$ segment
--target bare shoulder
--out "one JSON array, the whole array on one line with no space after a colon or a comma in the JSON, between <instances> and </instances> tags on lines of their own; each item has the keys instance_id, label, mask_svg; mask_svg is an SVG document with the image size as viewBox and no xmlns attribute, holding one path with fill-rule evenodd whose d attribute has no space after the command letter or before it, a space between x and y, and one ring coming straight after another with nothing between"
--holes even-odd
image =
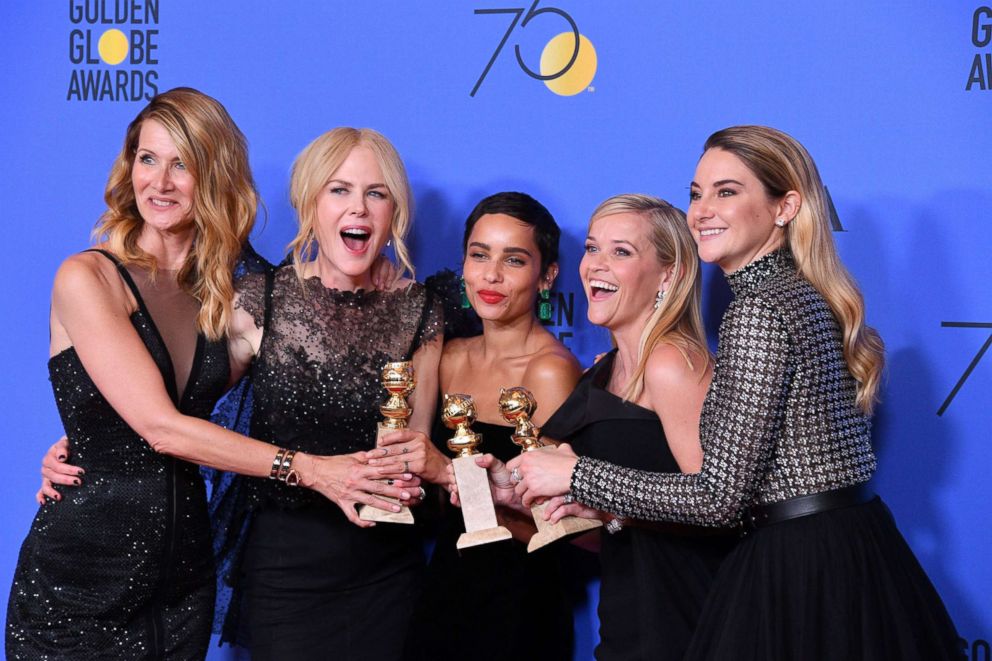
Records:
<instances>
[{"instance_id":1,"label":"bare shoulder","mask_svg":"<svg viewBox=\"0 0 992 661\"><path fill-rule=\"evenodd\" d=\"M544 383L569 384L569 389L577 382L582 372L580 364L574 355L558 341L552 341L540 350L528 363L524 376L525 383L538 385Z\"/></svg>"},{"instance_id":2,"label":"bare shoulder","mask_svg":"<svg viewBox=\"0 0 992 661\"><path fill-rule=\"evenodd\" d=\"M695 352L684 353L678 347L666 343L655 347L648 359L645 371L645 387L651 394L661 394L700 389L704 390L708 387L712 370L708 357Z\"/></svg>"},{"instance_id":3,"label":"bare shoulder","mask_svg":"<svg viewBox=\"0 0 992 661\"><path fill-rule=\"evenodd\" d=\"M117 274L115 265L105 257L96 252L83 252L72 255L63 261L56 274L53 287L53 298L67 297L87 299L96 296L123 295L123 284Z\"/></svg>"}]
</instances>

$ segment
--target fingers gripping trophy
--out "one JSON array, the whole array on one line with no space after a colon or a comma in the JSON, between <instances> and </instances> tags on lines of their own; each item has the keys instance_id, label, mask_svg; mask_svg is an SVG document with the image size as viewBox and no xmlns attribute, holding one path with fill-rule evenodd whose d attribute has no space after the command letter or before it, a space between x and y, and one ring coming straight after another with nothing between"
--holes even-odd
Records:
<instances>
[{"instance_id":1,"label":"fingers gripping trophy","mask_svg":"<svg viewBox=\"0 0 992 661\"><path fill-rule=\"evenodd\" d=\"M406 428L413 410L405 399L415 390L415 375L411 361L386 362L381 372L381 382L384 388L390 395L388 400L380 406L380 411L385 419L377 425L376 447L380 447L383 436L394 431ZM369 506L361 506L359 515L361 519L369 521L410 524L415 522L409 507L402 506L399 512L390 512ZM379 495L382 500L398 503L395 499Z\"/></svg>"},{"instance_id":2,"label":"fingers gripping trophy","mask_svg":"<svg viewBox=\"0 0 992 661\"><path fill-rule=\"evenodd\" d=\"M537 408L536 400L530 391L522 387L514 387L507 389L501 389L499 401L500 413L505 420L515 425L515 430L511 437L514 443L521 447L521 452L539 451L553 448L539 439L540 429L530 420ZM559 522L553 524L545 520L546 503L534 504L531 509L537 530L528 543L528 552L532 552L563 537L582 532L602 526L600 521L571 516L562 518Z\"/></svg>"},{"instance_id":3,"label":"fingers gripping trophy","mask_svg":"<svg viewBox=\"0 0 992 661\"><path fill-rule=\"evenodd\" d=\"M482 440L481 435L471 432L470 426L476 419L475 405L471 396L462 394L445 394L443 398L442 419L447 427L456 431L447 444L449 449L457 455L452 461L466 531L458 539L456 547L460 549L511 538L510 531L498 523L490 489L487 471L475 463L475 456L481 453L476 449Z\"/></svg>"}]
</instances>

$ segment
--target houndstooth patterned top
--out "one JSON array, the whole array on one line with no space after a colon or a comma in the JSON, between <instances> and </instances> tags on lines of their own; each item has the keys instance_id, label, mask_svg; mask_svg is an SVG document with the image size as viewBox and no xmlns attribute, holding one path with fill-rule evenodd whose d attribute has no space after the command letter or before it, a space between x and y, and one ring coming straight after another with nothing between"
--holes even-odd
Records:
<instances>
[{"instance_id":1,"label":"houndstooth patterned top","mask_svg":"<svg viewBox=\"0 0 992 661\"><path fill-rule=\"evenodd\" d=\"M844 361L840 328L824 298L798 272L790 252L780 249L726 276L735 297L721 323L715 373L701 413L700 438L705 457L699 474L654 473L625 468L586 457L580 458L572 474L571 491L577 501L617 515L644 520L671 521L720 527L736 523L747 508L866 482L875 470L876 462L870 443L870 420L855 406L856 384Z\"/></svg>"}]
</instances>

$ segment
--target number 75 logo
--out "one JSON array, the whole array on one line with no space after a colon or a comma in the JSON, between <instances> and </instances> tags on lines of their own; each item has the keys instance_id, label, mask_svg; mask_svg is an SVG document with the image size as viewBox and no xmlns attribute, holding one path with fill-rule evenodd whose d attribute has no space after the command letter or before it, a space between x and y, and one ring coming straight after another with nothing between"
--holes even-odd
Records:
<instances>
[{"instance_id":1,"label":"number 75 logo","mask_svg":"<svg viewBox=\"0 0 992 661\"><path fill-rule=\"evenodd\" d=\"M531 69L524 61L518 44L513 46L518 66L530 77L544 82L551 91L563 96L572 96L588 88L596 73L597 63L596 51L588 38L581 34L573 18L563 10L555 7L537 8L540 0L535 0L527 11L523 8L476 9L474 14L512 14L513 19L470 93L474 97L518 24L522 30L534 19L542 15L550 14L567 24L569 31L560 33L548 41L543 50L538 71Z\"/></svg>"}]
</instances>

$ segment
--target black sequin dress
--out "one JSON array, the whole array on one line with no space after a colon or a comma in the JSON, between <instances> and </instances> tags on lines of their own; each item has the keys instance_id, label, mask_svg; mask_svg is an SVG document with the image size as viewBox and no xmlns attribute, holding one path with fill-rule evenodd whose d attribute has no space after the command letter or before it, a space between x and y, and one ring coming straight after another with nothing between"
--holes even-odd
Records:
<instances>
[{"instance_id":1,"label":"black sequin dress","mask_svg":"<svg viewBox=\"0 0 992 661\"><path fill-rule=\"evenodd\" d=\"M567 567L561 544L553 544L528 555L526 544L514 539L458 550L455 544L465 529L461 510L451 505L445 492L435 530L435 544L426 575L424 594L418 602L405 658L409 661L457 661L463 659L502 661L512 658L566 661L572 659L573 639L572 602L567 590ZM481 452L491 453L505 462L518 455L521 449L511 441L513 427L481 422L472 424L472 431L482 435ZM442 424L437 415L431 439L446 456L452 456L446 445L453 432Z\"/></svg>"},{"instance_id":2,"label":"black sequin dress","mask_svg":"<svg viewBox=\"0 0 992 661\"><path fill-rule=\"evenodd\" d=\"M579 501L616 514L646 520L718 525L737 523L746 508L865 483L877 465L871 446L870 421L855 405L857 385L844 360L840 328L825 300L798 272L790 252L779 249L726 276L735 296L721 324L715 373L703 407L699 432L705 457L699 474L675 475L632 469L590 457L581 458L572 473L572 492ZM898 530L887 507L877 497L864 504L829 510L763 527L748 535L727 557L719 571L687 653L686 659L889 659L926 660L960 658L956 631L940 598Z\"/></svg>"},{"instance_id":3,"label":"black sequin dress","mask_svg":"<svg viewBox=\"0 0 992 661\"><path fill-rule=\"evenodd\" d=\"M194 659L206 656L215 588L204 484L195 465L157 453L119 417L90 380L73 347L50 358L49 371L62 421L73 452L73 463L86 470L82 486L62 490L63 500L42 505L21 549L7 612L6 649L7 659ZM182 413L206 419L227 385L230 371L226 342L211 342L197 335L191 369L181 394L168 348L169 332L161 332L127 269L117 267L140 306L130 319L160 370L167 388ZM193 324L190 318L184 328L192 335Z\"/></svg>"},{"instance_id":4,"label":"black sequin dress","mask_svg":"<svg viewBox=\"0 0 992 661\"><path fill-rule=\"evenodd\" d=\"M232 599L230 625L236 622L241 632L246 632L253 659L398 659L419 589L424 561L420 538L413 526L382 524L366 530L351 524L337 506L316 493L264 479L244 478L245 504L251 520L244 546L234 570L240 592ZM266 274L249 274L239 281L240 304L264 330L262 344L251 371L254 393L250 436L280 446L321 455L335 455L373 449L384 394L379 375L385 362L410 358L418 348L443 332L443 314L427 289L418 284L392 291L341 291L326 288L316 276L300 283L291 265L276 270L270 281Z\"/></svg>"},{"instance_id":5,"label":"black sequin dress","mask_svg":"<svg viewBox=\"0 0 992 661\"><path fill-rule=\"evenodd\" d=\"M683 658L719 564L736 539L732 533L689 526L641 527L631 524L615 535L600 531L601 588L599 598L600 642L595 651L596 659L632 661L679 660ZM624 400L607 390L616 353L614 349L585 373L570 396L543 427L548 436L569 442L577 454L630 468L669 473L681 472L669 448L661 422L655 412Z\"/></svg>"}]
</instances>

